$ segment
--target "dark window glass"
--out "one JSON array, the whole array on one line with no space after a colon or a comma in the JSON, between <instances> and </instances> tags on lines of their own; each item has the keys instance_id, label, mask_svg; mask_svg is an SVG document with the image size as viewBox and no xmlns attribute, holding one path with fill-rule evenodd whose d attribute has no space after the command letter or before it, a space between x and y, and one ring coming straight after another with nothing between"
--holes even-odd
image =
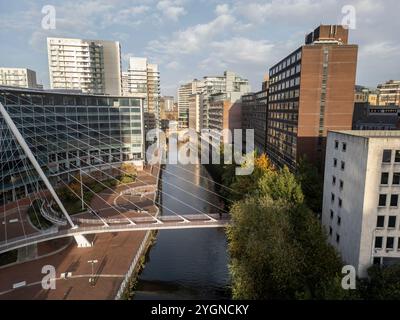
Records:
<instances>
[{"instance_id":1,"label":"dark window glass","mask_svg":"<svg viewBox=\"0 0 400 320\"><path fill-rule=\"evenodd\" d=\"M389 163L391 162L391 158L392 152L391 150L384 150L383 153L383 158L382 162L385 163Z\"/></svg>"},{"instance_id":2,"label":"dark window glass","mask_svg":"<svg viewBox=\"0 0 400 320\"><path fill-rule=\"evenodd\" d=\"M341 179L340 181L340 189L343 189L344 187L344 183Z\"/></svg>"},{"instance_id":3,"label":"dark window glass","mask_svg":"<svg viewBox=\"0 0 400 320\"><path fill-rule=\"evenodd\" d=\"M381 263L381 258L379 257L375 257L373 260L373 264L376 265L380 265Z\"/></svg>"},{"instance_id":4,"label":"dark window glass","mask_svg":"<svg viewBox=\"0 0 400 320\"><path fill-rule=\"evenodd\" d=\"M342 151L345 152L347 151L347 145L348 144L344 143L342 145Z\"/></svg>"},{"instance_id":5,"label":"dark window glass","mask_svg":"<svg viewBox=\"0 0 400 320\"><path fill-rule=\"evenodd\" d=\"M388 228L394 228L396 227L396 223L397 217L395 216L391 216L389 217Z\"/></svg>"},{"instance_id":6,"label":"dark window glass","mask_svg":"<svg viewBox=\"0 0 400 320\"><path fill-rule=\"evenodd\" d=\"M342 161L341 164L341 170L345 170L345 162Z\"/></svg>"},{"instance_id":7,"label":"dark window glass","mask_svg":"<svg viewBox=\"0 0 400 320\"><path fill-rule=\"evenodd\" d=\"M400 173L396 172L393 174L393 185L400 185Z\"/></svg>"},{"instance_id":8,"label":"dark window glass","mask_svg":"<svg viewBox=\"0 0 400 320\"><path fill-rule=\"evenodd\" d=\"M389 173L382 173L381 178L381 185L387 185L388 183L389 177Z\"/></svg>"},{"instance_id":9,"label":"dark window glass","mask_svg":"<svg viewBox=\"0 0 400 320\"><path fill-rule=\"evenodd\" d=\"M400 163L400 150L396 150L395 153L395 161L396 163Z\"/></svg>"},{"instance_id":10,"label":"dark window glass","mask_svg":"<svg viewBox=\"0 0 400 320\"><path fill-rule=\"evenodd\" d=\"M332 235L333 231L332 226L331 228L330 226L329 231L330 237Z\"/></svg>"},{"instance_id":11,"label":"dark window glass","mask_svg":"<svg viewBox=\"0 0 400 320\"><path fill-rule=\"evenodd\" d=\"M340 241L340 235L338 234L336 234L336 242L339 243Z\"/></svg>"},{"instance_id":12,"label":"dark window glass","mask_svg":"<svg viewBox=\"0 0 400 320\"><path fill-rule=\"evenodd\" d=\"M394 237L388 237L386 241L386 248L389 249L393 249L394 247Z\"/></svg>"},{"instance_id":13,"label":"dark window glass","mask_svg":"<svg viewBox=\"0 0 400 320\"><path fill-rule=\"evenodd\" d=\"M337 165L337 159L334 159L334 166L336 169Z\"/></svg>"},{"instance_id":14,"label":"dark window glass","mask_svg":"<svg viewBox=\"0 0 400 320\"><path fill-rule=\"evenodd\" d=\"M383 237L376 237L375 240L375 248L377 249L381 249L383 244Z\"/></svg>"},{"instance_id":15,"label":"dark window glass","mask_svg":"<svg viewBox=\"0 0 400 320\"><path fill-rule=\"evenodd\" d=\"M333 194L331 194L331 201L334 202L335 200L335 195Z\"/></svg>"},{"instance_id":16,"label":"dark window glass","mask_svg":"<svg viewBox=\"0 0 400 320\"><path fill-rule=\"evenodd\" d=\"M341 223L341 217L338 217L337 219L337 223L340 227Z\"/></svg>"},{"instance_id":17,"label":"dark window glass","mask_svg":"<svg viewBox=\"0 0 400 320\"><path fill-rule=\"evenodd\" d=\"M330 212L330 216L332 220L334 216L334 213L331 209Z\"/></svg>"},{"instance_id":18,"label":"dark window glass","mask_svg":"<svg viewBox=\"0 0 400 320\"><path fill-rule=\"evenodd\" d=\"M393 207L397 207L398 205L398 200L399 196L397 195L391 195L390 206Z\"/></svg>"},{"instance_id":19,"label":"dark window glass","mask_svg":"<svg viewBox=\"0 0 400 320\"><path fill-rule=\"evenodd\" d=\"M338 149L339 147L339 141L335 141L335 149Z\"/></svg>"},{"instance_id":20,"label":"dark window glass","mask_svg":"<svg viewBox=\"0 0 400 320\"><path fill-rule=\"evenodd\" d=\"M384 228L385 220L385 216L378 216L377 219L377 228Z\"/></svg>"},{"instance_id":21,"label":"dark window glass","mask_svg":"<svg viewBox=\"0 0 400 320\"><path fill-rule=\"evenodd\" d=\"M385 207L387 202L387 195L385 194L381 194L379 197L379 206L381 207Z\"/></svg>"},{"instance_id":22,"label":"dark window glass","mask_svg":"<svg viewBox=\"0 0 400 320\"><path fill-rule=\"evenodd\" d=\"M343 203L342 199L339 199L339 207L342 208Z\"/></svg>"},{"instance_id":23,"label":"dark window glass","mask_svg":"<svg viewBox=\"0 0 400 320\"><path fill-rule=\"evenodd\" d=\"M336 178L334 175L332 179L332 184L335 185L336 185Z\"/></svg>"}]
</instances>

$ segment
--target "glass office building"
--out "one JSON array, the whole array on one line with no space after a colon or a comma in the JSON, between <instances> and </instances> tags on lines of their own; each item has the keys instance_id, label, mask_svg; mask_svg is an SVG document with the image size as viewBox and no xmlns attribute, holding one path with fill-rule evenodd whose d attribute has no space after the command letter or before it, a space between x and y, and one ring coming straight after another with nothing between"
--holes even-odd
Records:
<instances>
[{"instance_id":1,"label":"glass office building","mask_svg":"<svg viewBox=\"0 0 400 320\"><path fill-rule=\"evenodd\" d=\"M94 95L2 87L0 85L0 102L3 104L46 174L55 188L63 181L67 182L71 181L71 175L76 175L80 169L87 171L106 170L118 166L127 161L142 165L144 158L143 98ZM0 162L0 204L8 203L27 196L37 190L41 182L33 168L16 142L4 120L0 118L1 153Z\"/></svg>"}]
</instances>

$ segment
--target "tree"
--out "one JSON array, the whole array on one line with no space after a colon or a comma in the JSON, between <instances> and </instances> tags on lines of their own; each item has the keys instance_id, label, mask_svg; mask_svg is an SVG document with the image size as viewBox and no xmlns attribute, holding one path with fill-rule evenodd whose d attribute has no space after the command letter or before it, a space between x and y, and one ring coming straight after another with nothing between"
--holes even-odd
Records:
<instances>
[{"instance_id":1,"label":"tree","mask_svg":"<svg viewBox=\"0 0 400 320\"><path fill-rule=\"evenodd\" d=\"M341 287L341 261L334 248L327 243L326 235L320 223L310 209L306 206L300 185L293 174L285 168L279 171L266 171L259 180L256 191L240 202L236 202L231 208L232 222L228 229L229 249L231 260L230 268L233 281L233 297L240 299L342 299L348 295Z\"/></svg>"},{"instance_id":2,"label":"tree","mask_svg":"<svg viewBox=\"0 0 400 320\"><path fill-rule=\"evenodd\" d=\"M305 202L311 210L318 214L322 212L323 178L316 167L309 162L306 158L302 158L299 162L297 168L296 177L300 184L305 198Z\"/></svg>"},{"instance_id":3,"label":"tree","mask_svg":"<svg viewBox=\"0 0 400 320\"><path fill-rule=\"evenodd\" d=\"M289 169L285 166L282 170L278 171L269 171L265 172L259 182L258 187L262 195L268 195L274 200L282 200L294 205L303 203L304 199L300 184L297 181L294 175L290 173Z\"/></svg>"},{"instance_id":4,"label":"tree","mask_svg":"<svg viewBox=\"0 0 400 320\"><path fill-rule=\"evenodd\" d=\"M400 264L396 264L391 266L385 267L376 266L372 266L368 271L369 280L365 280L364 287L361 293L363 297L368 300L400 300Z\"/></svg>"}]
</instances>

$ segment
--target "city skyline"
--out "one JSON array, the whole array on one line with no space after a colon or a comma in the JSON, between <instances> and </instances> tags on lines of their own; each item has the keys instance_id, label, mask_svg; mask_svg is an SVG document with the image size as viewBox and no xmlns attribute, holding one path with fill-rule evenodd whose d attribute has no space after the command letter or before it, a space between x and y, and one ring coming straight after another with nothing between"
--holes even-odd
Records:
<instances>
[{"instance_id":1,"label":"city skyline","mask_svg":"<svg viewBox=\"0 0 400 320\"><path fill-rule=\"evenodd\" d=\"M400 4L396 1L372 1L368 0L346 1L258 1L242 2L206 1L172 0L154 1L133 1L116 0L112 5L103 0L67 2L56 1L52 4L56 10L56 30L41 29L42 7L47 4L42 0L34 4L23 1L7 5L7 17L0 14L2 23L0 32L4 46L0 58L4 67L23 67L37 71L38 82L49 88L49 79L46 50L46 37L72 37L120 41L122 49L122 63L124 71L131 56L143 56L160 65L162 95L176 95L179 85L208 74L219 74L226 70L232 70L249 79L253 91L258 91L265 73L285 53L298 47L311 26L323 23L340 23L344 16L341 9L346 5L353 5L356 10L356 29L351 31L350 42L360 46L357 75L357 84L374 87L379 83L398 78L396 71L400 66L396 58L398 47L396 40L396 28L384 26L392 21L400 23L390 16ZM146 34L139 31L146 27ZM278 19L284 15L287 19ZM0 7L6 6L3 1ZM28 46L29 50L22 50Z\"/></svg>"}]
</instances>

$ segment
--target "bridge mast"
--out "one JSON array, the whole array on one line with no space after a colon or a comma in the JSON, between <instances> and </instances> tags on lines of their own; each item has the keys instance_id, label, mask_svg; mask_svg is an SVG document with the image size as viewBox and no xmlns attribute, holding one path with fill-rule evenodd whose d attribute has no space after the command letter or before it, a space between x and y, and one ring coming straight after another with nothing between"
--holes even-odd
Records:
<instances>
[{"instance_id":1,"label":"bridge mast","mask_svg":"<svg viewBox=\"0 0 400 320\"><path fill-rule=\"evenodd\" d=\"M20 132L11 118L2 104L0 102L0 112L6 122L8 126L12 132L26 155L45 184L51 194L72 228L78 228L73 222L52 186L33 154Z\"/></svg>"}]
</instances>

